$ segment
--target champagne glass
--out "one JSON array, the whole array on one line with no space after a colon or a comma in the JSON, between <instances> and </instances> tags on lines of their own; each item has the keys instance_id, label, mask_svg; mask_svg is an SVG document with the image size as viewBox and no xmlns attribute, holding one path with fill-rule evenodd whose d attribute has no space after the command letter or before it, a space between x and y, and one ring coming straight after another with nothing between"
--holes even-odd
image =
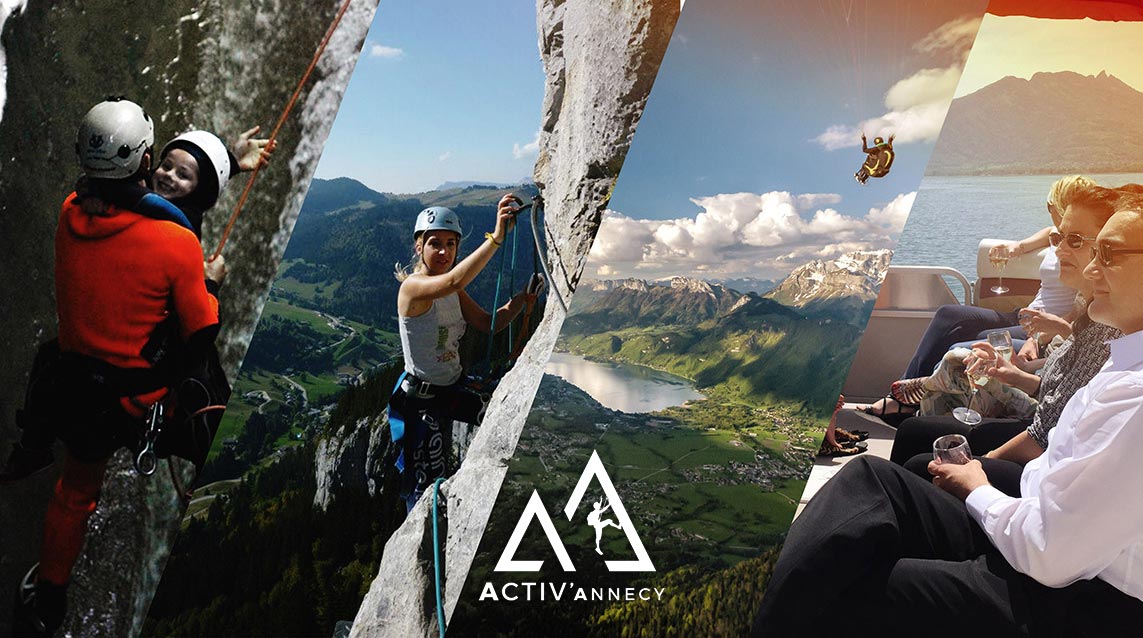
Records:
<instances>
[{"instance_id":1,"label":"champagne glass","mask_svg":"<svg viewBox=\"0 0 1143 638\"><path fill-rule=\"evenodd\" d=\"M990 290L998 295L1007 293L1011 290L1003 285L1003 273L1010 256L1008 249L1006 245L1001 244L992 251L990 251L990 262L999 271L999 278L998 285L991 287Z\"/></svg>"},{"instance_id":2,"label":"champagne glass","mask_svg":"<svg viewBox=\"0 0 1143 638\"><path fill-rule=\"evenodd\" d=\"M990 377L969 370L969 366L966 366L965 373L969 381L970 393L970 399L967 407L958 407L953 410L953 416L964 424L974 426L980 423L983 418L981 414L973 408L978 392L978 386L984 386L988 381ZM985 360L980 359L976 371L986 367Z\"/></svg>"},{"instance_id":3,"label":"champagne glass","mask_svg":"<svg viewBox=\"0 0 1143 638\"><path fill-rule=\"evenodd\" d=\"M1022 327L1028 339L1030 339L1039 343L1040 336L1041 336L1039 332L1034 332L1032 329L1031 319L1032 315L1029 309L1025 308L1018 313L1020 326Z\"/></svg>"},{"instance_id":4,"label":"champagne glass","mask_svg":"<svg viewBox=\"0 0 1143 638\"><path fill-rule=\"evenodd\" d=\"M958 434L951 434L937 438L933 444L933 458L938 464L949 463L960 465L968 463L972 458L968 442L965 436Z\"/></svg>"},{"instance_id":5,"label":"champagne glass","mask_svg":"<svg viewBox=\"0 0 1143 638\"><path fill-rule=\"evenodd\" d=\"M998 357L1001 357L1011 362L1013 353L1013 344L1010 332L1007 330L998 330L987 333L988 343L993 347L996 352Z\"/></svg>"}]
</instances>

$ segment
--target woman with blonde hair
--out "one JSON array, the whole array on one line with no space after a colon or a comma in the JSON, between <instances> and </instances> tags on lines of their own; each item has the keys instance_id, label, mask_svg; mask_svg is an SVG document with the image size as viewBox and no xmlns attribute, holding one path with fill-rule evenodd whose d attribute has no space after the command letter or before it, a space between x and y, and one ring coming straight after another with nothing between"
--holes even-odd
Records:
<instances>
[{"instance_id":1,"label":"woman with blonde hair","mask_svg":"<svg viewBox=\"0 0 1143 638\"><path fill-rule=\"evenodd\" d=\"M403 446L397 465L403 474L402 493L410 510L427 487L445 472L447 436L454 419L476 424L480 420L481 400L463 388L464 377L458 343L469 326L487 334L493 330L494 318L464 291L502 245L520 209L520 198L508 193L499 200L494 231L485 233L483 242L463 260L457 261L463 233L458 215L449 208L437 206L424 209L418 215L414 230L414 261L410 267L399 268L396 275L401 282L397 302L400 337L405 367L388 405L392 439ZM535 275L523 290L495 311L495 328L498 332L507 326L543 288L543 278Z\"/></svg>"}]
</instances>

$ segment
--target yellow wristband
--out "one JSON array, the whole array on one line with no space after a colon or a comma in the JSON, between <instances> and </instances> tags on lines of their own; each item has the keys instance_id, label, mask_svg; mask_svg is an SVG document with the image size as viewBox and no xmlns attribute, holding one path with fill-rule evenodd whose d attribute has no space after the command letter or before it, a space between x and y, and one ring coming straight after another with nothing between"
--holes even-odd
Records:
<instances>
[{"instance_id":1,"label":"yellow wristband","mask_svg":"<svg viewBox=\"0 0 1143 638\"><path fill-rule=\"evenodd\" d=\"M501 243L496 240L491 232L485 232L484 237L498 247L502 245Z\"/></svg>"}]
</instances>

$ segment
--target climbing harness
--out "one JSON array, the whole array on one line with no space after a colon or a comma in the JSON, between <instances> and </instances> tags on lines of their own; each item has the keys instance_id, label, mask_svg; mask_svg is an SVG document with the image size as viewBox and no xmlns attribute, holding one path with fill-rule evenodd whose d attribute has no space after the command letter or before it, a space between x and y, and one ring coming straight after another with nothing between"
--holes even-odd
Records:
<instances>
[{"instance_id":1,"label":"climbing harness","mask_svg":"<svg viewBox=\"0 0 1143 638\"><path fill-rule=\"evenodd\" d=\"M434 482L434 490L432 514L433 518L433 538L435 582L435 594L439 634L440 638L444 638L446 633L446 626L444 617L443 594L440 545L438 526L439 511L438 507L439 497L439 485L444 482L445 478L437 478Z\"/></svg>"},{"instance_id":2,"label":"climbing harness","mask_svg":"<svg viewBox=\"0 0 1143 638\"><path fill-rule=\"evenodd\" d=\"M311 75L337 27L350 5L352 0L345 0L319 45L314 56L283 111L269 137L268 148L273 146L282 127L290 114L306 83ZM220 256L236 221L244 205L262 166L260 161L252 173L227 224L217 247L210 259L212 261Z\"/></svg>"}]
</instances>

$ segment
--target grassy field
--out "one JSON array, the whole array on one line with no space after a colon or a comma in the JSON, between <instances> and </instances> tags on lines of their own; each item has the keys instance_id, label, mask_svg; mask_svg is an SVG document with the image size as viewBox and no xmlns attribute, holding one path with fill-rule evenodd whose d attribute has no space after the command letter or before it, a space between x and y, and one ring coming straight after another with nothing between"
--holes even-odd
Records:
<instances>
[{"instance_id":1,"label":"grassy field","mask_svg":"<svg viewBox=\"0 0 1143 638\"><path fill-rule=\"evenodd\" d=\"M338 281L303 282L293 277L284 277L283 273L288 272L294 265L307 263L301 259L291 259L282 261L279 267L277 277L274 283L273 291L305 302L314 303L320 298L330 299L338 293L342 282Z\"/></svg>"},{"instance_id":2,"label":"grassy field","mask_svg":"<svg viewBox=\"0 0 1143 638\"><path fill-rule=\"evenodd\" d=\"M280 301L268 300L265 305L262 318L273 317L302 322L323 335L340 336L340 332L330 326L327 320L319 315L314 311L297 307Z\"/></svg>"},{"instance_id":3,"label":"grassy field","mask_svg":"<svg viewBox=\"0 0 1143 638\"><path fill-rule=\"evenodd\" d=\"M289 378L305 389L310 406L320 406L330 402L343 388L337 383L339 370L353 372L382 362L382 358L400 350L398 335L355 322L343 322L355 331L353 335L337 345L333 351L334 368L319 374L295 372ZM235 438L240 434L247 420L258 408L258 404L245 400L244 395L254 391L264 392L273 401L264 406L264 410L272 409L285 400L285 393L294 389L283 376L272 372L247 366L240 372L209 457L216 457L226 439ZM331 345L348 333L331 327L328 320L312 310L301 308L279 300L268 300L262 318L272 317L300 322L328 338ZM300 431L295 430L281 436L277 441L279 447L297 445Z\"/></svg>"},{"instance_id":4,"label":"grassy field","mask_svg":"<svg viewBox=\"0 0 1143 638\"><path fill-rule=\"evenodd\" d=\"M208 458L215 458L222 448L222 442L238 436L247 420L257 409L259 405L247 401L243 396L248 392L262 390L274 401L283 401L283 395L274 376L261 371L242 370L232 388L232 393Z\"/></svg>"},{"instance_id":5,"label":"grassy field","mask_svg":"<svg viewBox=\"0 0 1143 638\"><path fill-rule=\"evenodd\" d=\"M289 377L299 385L305 388L309 403L315 405L324 404L341 390L342 386L338 385L332 375L313 375L306 372L300 372Z\"/></svg>"}]
</instances>

